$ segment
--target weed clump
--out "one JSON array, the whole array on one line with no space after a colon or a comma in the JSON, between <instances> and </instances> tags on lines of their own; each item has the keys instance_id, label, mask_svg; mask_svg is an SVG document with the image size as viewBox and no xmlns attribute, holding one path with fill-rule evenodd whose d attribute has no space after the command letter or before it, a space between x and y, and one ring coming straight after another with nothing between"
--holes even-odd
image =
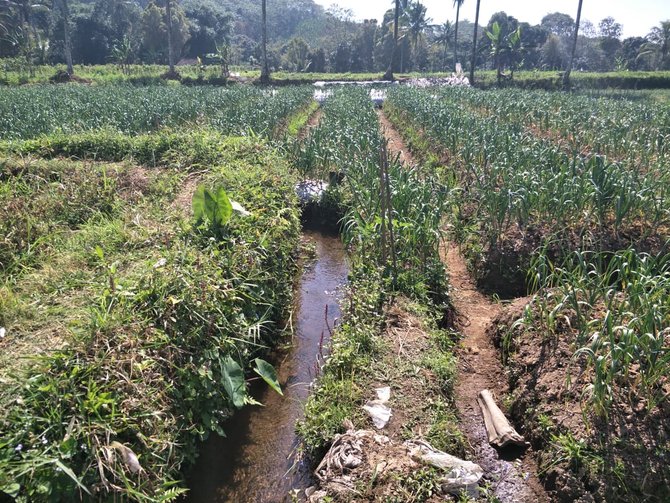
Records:
<instances>
[{"instance_id":1,"label":"weed clump","mask_svg":"<svg viewBox=\"0 0 670 503\"><path fill-rule=\"evenodd\" d=\"M171 145L157 150L156 164L196 168L204 185L221 187L251 213L232 215L215 235L195 223L188 208L174 207L177 185L185 173L167 167L131 204L122 198L98 197L100 191L116 189L119 178L99 164L85 172L91 177L79 179L77 162L52 161L4 175L15 188L29 172L58 177L57 195L92 203L59 207L29 204L30 198L52 200L52 184L31 185L25 193L14 192L36 223L48 218L63 220L70 233L53 255L46 255L2 289L3 324L11 335L31 337L31 323L21 313L21 306L71 305L73 327L64 327L63 342L52 351L16 368L1 392L0 489L22 501L77 500L89 494L96 498L130 498L140 501L172 500L184 491L180 471L196 457L196 443L214 432L222 435L221 424L239 407L250 402L243 376L278 339L291 303L299 234L299 210L293 191L295 179L278 153L260 140L245 138L225 139L213 132L167 135L179 141L165 141L165 132L137 138L114 136L122 144ZM72 268L75 263L80 271L68 279L72 289L46 280L56 266ZM57 311L44 319L42 330L56 330L62 319ZM26 283L41 278L44 286L36 291ZM243 386L233 389L221 383L239 381ZM74 169L51 173L56 165ZM112 177L106 190L102 175ZM46 230L43 240L57 239ZM11 319L5 317L4 307L11 308Z\"/></svg>"}]
</instances>

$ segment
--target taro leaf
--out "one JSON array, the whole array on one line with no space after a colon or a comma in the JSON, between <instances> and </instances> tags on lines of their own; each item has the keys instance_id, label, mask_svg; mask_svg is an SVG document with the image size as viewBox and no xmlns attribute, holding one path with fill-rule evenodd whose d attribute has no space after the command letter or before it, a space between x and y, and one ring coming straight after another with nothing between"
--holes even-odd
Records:
<instances>
[{"instance_id":1,"label":"taro leaf","mask_svg":"<svg viewBox=\"0 0 670 503\"><path fill-rule=\"evenodd\" d=\"M228 222L232 215L233 210L232 205L228 196L223 188L219 188L216 194L216 201L217 211L215 220L218 225L224 225Z\"/></svg>"},{"instance_id":2,"label":"taro leaf","mask_svg":"<svg viewBox=\"0 0 670 503\"><path fill-rule=\"evenodd\" d=\"M200 185L195 192L192 199L192 206L193 210L194 218L199 222L206 218L207 214L205 207L205 194L207 190L204 185Z\"/></svg>"},{"instance_id":3,"label":"taro leaf","mask_svg":"<svg viewBox=\"0 0 670 503\"><path fill-rule=\"evenodd\" d=\"M205 219L209 220L213 226L220 227L226 224L229 220L233 211L232 205L224 189L220 188L214 193L208 189L204 185L200 185L195 192L193 196L192 203L194 217L197 222L201 222Z\"/></svg>"},{"instance_id":4,"label":"taro leaf","mask_svg":"<svg viewBox=\"0 0 670 503\"><path fill-rule=\"evenodd\" d=\"M226 392L236 408L242 408L246 402L246 390L243 370L238 363L229 356L227 356L221 360L221 367L223 379L223 385Z\"/></svg>"},{"instance_id":5,"label":"taro leaf","mask_svg":"<svg viewBox=\"0 0 670 503\"><path fill-rule=\"evenodd\" d=\"M256 358L255 361L256 366L254 370L270 387L278 393L283 396L283 393L280 386L275 369L272 365L265 361L259 358Z\"/></svg>"}]
</instances>

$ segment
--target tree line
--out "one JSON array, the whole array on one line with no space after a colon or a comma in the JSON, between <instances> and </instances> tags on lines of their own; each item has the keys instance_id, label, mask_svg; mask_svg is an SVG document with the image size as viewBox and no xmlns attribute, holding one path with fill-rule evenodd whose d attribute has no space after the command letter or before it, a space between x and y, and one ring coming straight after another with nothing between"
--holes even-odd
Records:
<instances>
[{"instance_id":1,"label":"tree line","mask_svg":"<svg viewBox=\"0 0 670 503\"><path fill-rule=\"evenodd\" d=\"M66 63L71 72L73 63L92 64L114 63L125 66L135 63L169 63L172 67L179 62L213 62L263 68L267 72L281 70L296 72L369 72L452 71L459 62L464 69L496 69L499 79L512 78L514 71L536 69L601 71L670 69L670 21L663 21L644 37L622 37L622 25L610 17L605 17L596 24L558 12L547 14L538 25L532 25L501 12L494 14L485 26L479 26L479 0L474 23L462 18L463 9L471 6L464 0L452 0L457 22L433 23L420 0L395 0L379 20L354 21L351 12L334 6L326 10L311 0L0 0L0 57L11 58L28 67L40 64ZM575 13L581 13L581 0L575 4Z\"/></svg>"}]
</instances>

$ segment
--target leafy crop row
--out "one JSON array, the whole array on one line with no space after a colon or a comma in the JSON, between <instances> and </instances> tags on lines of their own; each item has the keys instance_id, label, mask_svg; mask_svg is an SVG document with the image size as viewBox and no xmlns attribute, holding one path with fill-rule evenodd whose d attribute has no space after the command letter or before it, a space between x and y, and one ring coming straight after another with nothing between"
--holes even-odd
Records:
<instances>
[{"instance_id":1,"label":"leafy crop row","mask_svg":"<svg viewBox=\"0 0 670 503\"><path fill-rule=\"evenodd\" d=\"M39 86L0 89L0 139L7 140L25 139L57 133L70 134L106 129L130 135L165 128L174 128L182 126L207 125L225 134L242 134L251 130L258 134L269 134L280 120L308 99L311 90L305 87L287 87L277 90L262 89L250 86L237 86L229 88L170 86L138 87L127 85L91 86L72 85L64 86Z\"/></svg>"},{"instance_id":2,"label":"leafy crop row","mask_svg":"<svg viewBox=\"0 0 670 503\"><path fill-rule=\"evenodd\" d=\"M355 376L364 375L380 343L377 336L384 320L383 308L394 295L405 295L428 305L441 315L447 307L448 299L445 270L439 258L442 218L448 206L450 191L434 177L422 176L417 169L403 165L388 153L375 111L367 90L351 88L337 91L326 100L323 108L324 118L296 152L298 165L306 176L323 176L334 172L333 179L343 179L340 183L330 187L327 196L337 199L346 211L342 223L342 235L351 252L350 294L344 305L343 322L334 335L331 351L315 391L306 406L306 418L300 428L309 449L321 449L342 427L342 419L356 417L361 393L355 383Z\"/></svg>"},{"instance_id":3,"label":"leafy crop row","mask_svg":"<svg viewBox=\"0 0 670 503\"><path fill-rule=\"evenodd\" d=\"M390 92L388 109L397 122L404 120L434 146L460 182L461 200L452 227L465 241L479 243L485 256L495 249L526 257L521 272L529 277L529 287L538 292L522 324L527 330L571 338L577 360L585 362L592 372L592 383L584 397L591 410L606 416L613 402L639 395L645 399L648 411L665 398L663 387L668 377L668 332L670 317L666 304L668 226L670 219L668 157L668 108L626 101L513 90L484 93L471 90L422 90L403 88Z\"/></svg>"}]
</instances>

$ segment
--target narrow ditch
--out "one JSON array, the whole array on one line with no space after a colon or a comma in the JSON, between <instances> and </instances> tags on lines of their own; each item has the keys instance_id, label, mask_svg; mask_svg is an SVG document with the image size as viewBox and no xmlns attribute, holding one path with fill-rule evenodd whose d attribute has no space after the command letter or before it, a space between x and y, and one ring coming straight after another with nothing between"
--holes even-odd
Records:
<instances>
[{"instance_id":1,"label":"narrow ditch","mask_svg":"<svg viewBox=\"0 0 670 503\"><path fill-rule=\"evenodd\" d=\"M297 454L298 439L294 425L303 415L303 405L308 395L311 383L316 376L319 360L328 346L331 331L340 315L337 293L346 282L349 269L345 249L338 235L323 230L305 229L303 239L315 247L315 258L307 260L297 288L292 324L294 330L293 341L289 348L277 351L271 361L275 366L284 393L283 397L259 383L253 383L251 394L264 406L247 406L236 414L223 427L228 437L212 436L203 446L196 464L188 478L189 493L188 502L285 502L290 489L304 489L310 485L311 475L308 464L301 462Z\"/></svg>"},{"instance_id":2,"label":"narrow ditch","mask_svg":"<svg viewBox=\"0 0 670 503\"><path fill-rule=\"evenodd\" d=\"M497 450L489 444L486 430L477 399L478 392L488 388L499 401L508 392L507 379L492 341L487 330L495 317L503 308L478 291L468 269L464 258L455 244L447 242L443 249L442 258L447 268L451 289L451 297L459 320L456 327L464 336L458 355L459 361L459 373L454 395L462 430L469 442L474 459L483 469L496 498L503 503L534 501L543 502L550 501L537 475L537 466L531 452L512 449ZM401 136L381 109L378 113L384 135L388 142L388 148L393 155L398 155L402 163L415 164L413 157ZM523 302L527 299L518 299L514 302Z\"/></svg>"}]
</instances>

